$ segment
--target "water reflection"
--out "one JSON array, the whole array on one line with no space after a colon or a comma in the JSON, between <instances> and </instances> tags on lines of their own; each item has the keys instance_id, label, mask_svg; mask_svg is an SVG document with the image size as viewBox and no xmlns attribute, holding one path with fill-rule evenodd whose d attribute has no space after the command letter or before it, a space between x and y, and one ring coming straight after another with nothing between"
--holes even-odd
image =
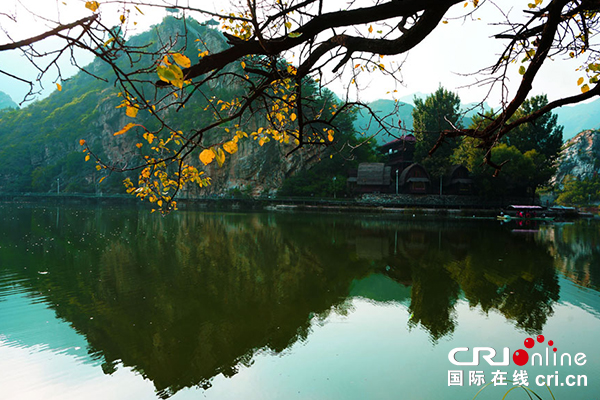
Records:
<instances>
[{"instance_id":1,"label":"water reflection","mask_svg":"<svg viewBox=\"0 0 600 400\"><path fill-rule=\"evenodd\" d=\"M409 324L412 329L426 329L433 343L455 331L455 305L460 298L487 313L495 309L522 331L540 333L560 296L555 264L569 276L593 285L598 282L598 271L578 263L561 266L557 260L572 258L566 252L580 248L571 229L587 229L581 226L543 229L536 235L518 235L495 223L448 221L398 221L367 218L282 214L217 214L182 212L164 218L136 210L70 209L49 209L20 209L0 207L0 263L3 277L0 281L0 302L17 285L38 301L43 301L87 340L89 358L100 364L105 374L113 374L121 365L130 367L153 382L159 396L166 398L186 387L209 388L215 375L234 376L241 366L250 366L257 351L279 353L308 337L314 320L325 320L330 313L348 313L349 297L361 296L372 300L407 304L410 315ZM590 257L598 257L598 241L593 242ZM26 339L43 342L43 337Z\"/></svg>"},{"instance_id":2,"label":"water reflection","mask_svg":"<svg viewBox=\"0 0 600 400\"><path fill-rule=\"evenodd\" d=\"M557 224L541 230L538 236L539 241L548 245L550 252L555 259L556 268L571 280L582 286L596 289L600 289L600 230L598 224L587 220L583 220L572 223Z\"/></svg>"}]
</instances>

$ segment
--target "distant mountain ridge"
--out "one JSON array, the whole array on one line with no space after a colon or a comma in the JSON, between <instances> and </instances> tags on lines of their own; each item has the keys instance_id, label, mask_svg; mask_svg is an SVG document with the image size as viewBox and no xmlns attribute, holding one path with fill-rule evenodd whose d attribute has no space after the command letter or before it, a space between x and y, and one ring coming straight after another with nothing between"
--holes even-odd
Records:
<instances>
[{"instance_id":1,"label":"distant mountain ridge","mask_svg":"<svg viewBox=\"0 0 600 400\"><path fill-rule=\"evenodd\" d=\"M592 102L583 104L579 104L571 106L564 106L554 110L554 111L558 116L558 123L564 126L563 140L567 141L583 131L599 129L600 127L600 98Z\"/></svg>"},{"instance_id":2,"label":"distant mountain ridge","mask_svg":"<svg viewBox=\"0 0 600 400\"><path fill-rule=\"evenodd\" d=\"M11 97L7 94L1 91L0 92L0 109L10 108L14 108L15 109L19 108L18 104L13 101Z\"/></svg>"},{"instance_id":3,"label":"distant mountain ridge","mask_svg":"<svg viewBox=\"0 0 600 400\"><path fill-rule=\"evenodd\" d=\"M373 136L379 146L391 141L400 136L411 133L413 128L413 120L412 113L415 107L411 99L415 97L424 99L427 95L420 93L414 95L402 97L408 102L384 99L376 100L368 104L369 107L376 116L389 124L388 131L384 130L372 117L369 111L362 109L357 112L357 118L354 124L355 129L359 132L363 132L365 137L369 137ZM473 116L482 111L482 107L478 107L474 102L460 106L464 113L464 117L462 123L464 127L468 127L471 123ZM484 103L483 112L491 109L488 105Z\"/></svg>"},{"instance_id":4,"label":"distant mountain ridge","mask_svg":"<svg viewBox=\"0 0 600 400\"><path fill-rule=\"evenodd\" d=\"M563 141L567 141L584 131L600 129L600 98L593 102L561 107L551 111L558 116L558 124L564 126ZM396 129L391 130L392 134L401 135L407 133L398 129L398 119L402 120L403 127L408 130L412 130L413 124L412 113L415 97L424 99L429 95L418 92L417 93L401 97L398 101L383 99L372 101L369 105L379 118L387 117L386 121ZM379 145L385 144L395 138L384 131L373 122L369 126L369 117L367 111L359 111L354 127L360 132L364 132L368 137L377 134L375 137ZM462 104L461 108L465 113L463 120L463 126L468 127L471 123L473 116L482 111L481 107L475 108L476 103ZM483 112L492 109L484 102ZM393 112L396 106L398 111Z\"/></svg>"}]
</instances>

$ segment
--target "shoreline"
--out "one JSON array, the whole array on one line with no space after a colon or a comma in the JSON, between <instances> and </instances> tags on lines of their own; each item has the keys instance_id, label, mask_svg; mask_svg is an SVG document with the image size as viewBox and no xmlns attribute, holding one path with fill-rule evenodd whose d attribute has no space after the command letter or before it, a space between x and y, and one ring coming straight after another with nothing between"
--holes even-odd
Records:
<instances>
[{"instance_id":1,"label":"shoreline","mask_svg":"<svg viewBox=\"0 0 600 400\"><path fill-rule=\"evenodd\" d=\"M183 211L224 209L229 210L260 210L278 212L314 212L335 213L392 214L406 216L424 216L479 219L495 219L506 207L501 205L510 200L519 201L532 203L532 199L508 199L501 201L485 201L480 204L474 204L475 198L446 197L442 198L433 196L412 197L412 204L406 204L406 197L400 197L386 196L383 202L381 198L363 199L293 198L243 198L229 197L181 198L177 200L179 209ZM98 195L67 193L63 194L13 193L11 194L0 194L0 204L39 204L51 206L71 205L122 206L134 206L149 209L153 208L151 203L143 202L136 198L128 195ZM593 213L587 213L578 217L599 219L596 209L592 209ZM438 204L424 204L425 200L436 199ZM462 200L462 204L458 203L457 199Z\"/></svg>"}]
</instances>

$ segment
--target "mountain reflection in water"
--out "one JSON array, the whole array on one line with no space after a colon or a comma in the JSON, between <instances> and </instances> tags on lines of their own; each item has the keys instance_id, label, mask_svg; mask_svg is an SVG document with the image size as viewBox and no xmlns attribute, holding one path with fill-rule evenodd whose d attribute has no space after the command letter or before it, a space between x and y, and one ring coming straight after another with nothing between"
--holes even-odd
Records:
<instances>
[{"instance_id":1,"label":"mountain reflection in water","mask_svg":"<svg viewBox=\"0 0 600 400\"><path fill-rule=\"evenodd\" d=\"M250 214L178 212L163 218L143 210L71 208L18 208L6 206L0 208L0 302L18 286L31 297L44 303L86 339L90 361L100 364L105 374L113 374L120 365L127 366L153 382L159 396L166 398L187 387L209 388L215 375L234 376L241 366L251 366L256 352L280 353L310 335L313 321L323 321L332 313L348 313L352 298L360 296L375 302L401 303L408 307L410 328L426 330L433 344L456 330L455 304L462 299L486 313L496 310L519 329L530 334L541 332L559 297L558 272L582 286L598 289L600 230L583 222L566 226L541 226L537 233L517 235L494 221L435 221L395 220L379 216L364 217L299 214ZM8 332L1 332L12 341L22 340ZM582 232L592 237L581 241Z\"/></svg>"}]
</instances>

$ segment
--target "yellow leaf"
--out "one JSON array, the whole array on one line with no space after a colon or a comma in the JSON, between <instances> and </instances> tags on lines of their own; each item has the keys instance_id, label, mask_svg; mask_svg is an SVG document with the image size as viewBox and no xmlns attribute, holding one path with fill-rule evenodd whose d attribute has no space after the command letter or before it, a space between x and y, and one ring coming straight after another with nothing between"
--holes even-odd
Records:
<instances>
[{"instance_id":1,"label":"yellow leaf","mask_svg":"<svg viewBox=\"0 0 600 400\"><path fill-rule=\"evenodd\" d=\"M371 24L368 29L368 32L371 33L373 32L373 28Z\"/></svg>"},{"instance_id":2,"label":"yellow leaf","mask_svg":"<svg viewBox=\"0 0 600 400\"><path fill-rule=\"evenodd\" d=\"M230 141L223 144L223 149L230 154L233 154L237 152L238 150L238 146L236 142L234 141Z\"/></svg>"},{"instance_id":3,"label":"yellow leaf","mask_svg":"<svg viewBox=\"0 0 600 400\"><path fill-rule=\"evenodd\" d=\"M577 82L577 84L578 86L582 84L584 82L584 78L582 77L580 77Z\"/></svg>"},{"instance_id":4,"label":"yellow leaf","mask_svg":"<svg viewBox=\"0 0 600 400\"><path fill-rule=\"evenodd\" d=\"M101 178L98 183L102 183L102 181L107 177L105 176Z\"/></svg>"},{"instance_id":5,"label":"yellow leaf","mask_svg":"<svg viewBox=\"0 0 600 400\"><path fill-rule=\"evenodd\" d=\"M137 143L136 146L138 148L140 148L144 145L141 143Z\"/></svg>"},{"instance_id":6,"label":"yellow leaf","mask_svg":"<svg viewBox=\"0 0 600 400\"><path fill-rule=\"evenodd\" d=\"M58 83L56 83L56 84L58 91L62 91L62 86Z\"/></svg>"},{"instance_id":7,"label":"yellow leaf","mask_svg":"<svg viewBox=\"0 0 600 400\"><path fill-rule=\"evenodd\" d=\"M295 121L297 117L295 113L292 113L290 116L291 121Z\"/></svg>"},{"instance_id":8,"label":"yellow leaf","mask_svg":"<svg viewBox=\"0 0 600 400\"><path fill-rule=\"evenodd\" d=\"M136 6L134 6L139 13L143 15L145 14Z\"/></svg>"},{"instance_id":9,"label":"yellow leaf","mask_svg":"<svg viewBox=\"0 0 600 400\"><path fill-rule=\"evenodd\" d=\"M99 3L96 1L88 1L85 3L85 7L89 9L94 12L99 8Z\"/></svg>"},{"instance_id":10,"label":"yellow leaf","mask_svg":"<svg viewBox=\"0 0 600 400\"><path fill-rule=\"evenodd\" d=\"M137 107L127 106L126 111L126 115L132 118L136 118L137 114L139 110Z\"/></svg>"},{"instance_id":11,"label":"yellow leaf","mask_svg":"<svg viewBox=\"0 0 600 400\"><path fill-rule=\"evenodd\" d=\"M89 161L90 157L89 153L87 156L86 154L85 160L86 162Z\"/></svg>"},{"instance_id":12,"label":"yellow leaf","mask_svg":"<svg viewBox=\"0 0 600 400\"><path fill-rule=\"evenodd\" d=\"M143 138L147 140L150 143L148 144L152 144L153 140L155 139L155 135L151 134L153 133L146 132L143 134Z\"/></svg>"},{"instance_id":13,"label":"yellow leaf","mask_svg":"<svg viewBox=\"0 0 600 400\"><path fill-rule=\"evenodd\" d=\"M83 139L82 138L79 142L80 145L83 146L85 145L86 141Z\"/></svg>"},{"instance_id":14,"label":"yellow leaf","mask_svg":"<svg viewBox=\"0 0 600 400\"><path fill-rule=\"evenodd\" d=\"M582 93L586 93L587 92L590 90L589 86L586 84L584 84L581 88Z\"/></svg>"},{"instance_id":15,"label":"yellow leaf","mask_svg":"<svg viewBox=\"0 0 600 400\"><path fill-rule=\"evenodd\" d=\"M96 170L100 171L102 168L100 165L96 165Z\"/></svg>"},{"instance_id":16,"label":"yellow leaf","mask_svg":"<svg viewBox=\"0 0 600 400\"><path fill-rule=\"evenodd\" d=\"M189 58L188 57L184 55L179 53L174 53L173 56L174 61L182 67L187 68L191 67L191 62Z\"/></svg>"},{"instance_id":17,"label":"yellow leaf","mask_svg":"<svg viewBox=\"0 0 600 400\"><path fill-rule=\"evenodd\" d=\"M158 206L161 207L162 207L163 201L162 200L158 200L157 203Z\"/></svg>"},{"instance_id":18,"label":"yellow leaf","mask_svg":"<svg viewBox=\"0 0 600 400\"><path fill-rule=\"evenodd\" d=\"M200 160L204 165L208 165L209 164L214 160L215 156L215 152L211 149L206 149L201 152L199 156Z\"/></svg>"},{"instance_id":19,"label":"yellow leaf","mask_svg":"<svg viewBox=\"0 0 600 400\"><path fill-rule=\"evenodd\" d=\"M177 87L182 88L183 86L184 78L183 73L180 67L174 64L166 66L161 65L157 67L157 73L160 79L166 82L168 82Z\"/></svg>"},{"instance_id":20,"label":"yellow leaf","mask_svg":"<svg viewBox=\"0 0 600 400\"><path fill-rule=\"evenodd\" d=\"M331 143L334 139L334 136L333 135L334 131L330 129L330 130L327 131L328 135L328 139Z\"/></svg>"},{"instance_id":21,"label":"yellow leaf","mask_svg":"<svg viewBox=\"0 0 600 400\"><path fill-rule=\"evenodd\" d=\"M120 15L120 19L121 23L124 23L126 19L124 15Z\"/></svg>"},{"instance_id":22,"label":"yellow leaf","mask_svg":"<svg viewBox=\"0 0 600 400\"><path fill-rule=\"evenodd\" d=\"M243 61L240 63L242 68L245 69L246 67L246 65L244 61Z\"/></svg>"},{"instance_id":23,"label":"yellow leaf","mask_svg":"<svg viewBox=\"0 0 600 400\"><path fill-rule=\"evenodd\" d=\"M479 2L479 0L473 0L473 3L474 7L477 7ZM537 0L536 0L536 4L537 2Z\"/></svg>"},{"instance_id":24,"label":"yellow leaf","mask_svg":"<svg viewBox=\"0 0 600 400\"><path fill-rule=\"evenodd\" d=\"M142 125L131 123L129 123L119 131L114 133L114 136L117 136L125 133L132 128L136 126L142 126Z\"/></svg>"},{"instance_id":25,"label":"yellow leaf","mask_svg":"<svg viewBox=\"0 0 600 400\"><path fill-rule=\"evenodd\" d=\"M220 148L219 148L216 155L216 159L219 167L223 167L222 166L224 163L225 159L225 155L222 149Z\"/></svg>"}]
</instances>

